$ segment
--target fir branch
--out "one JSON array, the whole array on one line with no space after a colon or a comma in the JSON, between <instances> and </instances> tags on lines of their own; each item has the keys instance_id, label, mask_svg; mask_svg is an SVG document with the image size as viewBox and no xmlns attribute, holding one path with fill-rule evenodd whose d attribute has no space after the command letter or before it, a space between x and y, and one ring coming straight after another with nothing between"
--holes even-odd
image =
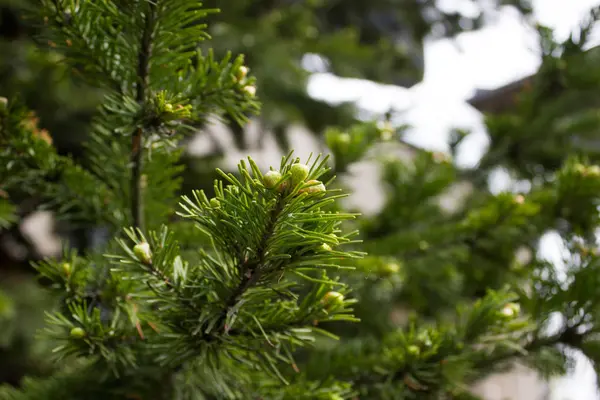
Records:
<instances>
[{"instance_id":1,"label":"fir branch","mask_svg":"<svg viewBox=\"0 0 600 400\"><path fill-rule=\"evenodd\" d=\"M117 61L114 57L115 52L107 52L101 48L105 45L107 36L117 37L116 41L110 44L127 47L128 38L118 37L124 33L119 30L117 35L114 28L100 19L94 4L77 4L56 0L40 0L42 14L51 13L51 20L47 15L43 15L44 26L47 26L50 19L50 31L43 33L42 38L47 39L48 46L63 50L67 55L74 72L80 77L95 86L103 86L111 89L120 94L123 93L122 79L124 74L123 66L123 59ZM120 16L109 8L105 8L103 12L109 12L114 16ZM102 2L101 7L108 7L110 2ZM124 23L121 18L117 18L118 24ZM35 15L38 10L31 9ZM95 29L91 30L92 25Z\"/></svg>"},{"instance_id":2,"label":"fir branch","mask_svg":"<svg viewBox=\"0 0 600 400\"><path fill-rule=\"evenodd\" d=\"M558 333L554 335L543 337L536 337L522 347L528 353L534 353L548 347L554 347L560 345L564 345L575 348L579 348L586 333L577 333L578 326L571 326L562 330ZM496 366L506 362L523 356L523 351L510 351L493 355L489 357L484 357L474 363L474 369L481 370L489 369L490 365ZM478 379L480 379L488 375L483 376Z\"/></svg>"},{"instance_id":3,"label":"fir branch","mask_svg":"<svg viewBox=\"0 0 600 400\"><path fill-rule=\"evenodd\" d=\"M221 314L216 325L221 326L225 321L229 312L238 302L245 292L261 279L261 267L264 263L266 249L269 241L273 234L278 219L283 209L283 202L282 197L279 197L275 206L272 210L257 250L257 256L255 261L251 261L245 260L240 264L239 269L242 279L237 287L226 302L226 305ZM228 327L224 326L225 331L228 331Z\"/></svg>"}]
</instances>

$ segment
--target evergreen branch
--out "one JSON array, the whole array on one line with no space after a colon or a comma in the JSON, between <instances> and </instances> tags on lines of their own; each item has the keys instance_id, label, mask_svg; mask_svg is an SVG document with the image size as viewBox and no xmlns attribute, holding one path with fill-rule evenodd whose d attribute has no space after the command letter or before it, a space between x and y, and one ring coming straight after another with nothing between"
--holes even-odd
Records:
<instances>
[{"instance_id":1,"label":"evergreen branch","mask_svg":"<svg viewBox=\"0 0 600 400\"><path fill-rule=\"evenodd\" d=\"M486 210L485 208L471 210L455 222L456 227L452 229L458 231L450 239L437 243L433 243L425 249L411 250L413 249L398 253L398 257L401 257L404 262L410 262L435 254L461 246L465 246L472 252L478 251L493 260L494 255L489 253L478 244L482 241L492 237L500 228L514 222L511 219L521 217L524 212L517 203L506 206L507 196L513 196L510 194L502 194L494 197L499 202L497 207L501 207L493 213L496 217L488 223L482 224L478 222L479 226L473 226L474 230L469 227L473 224L469 220L479 221L479 218L473 218L471 217ZM378 244L396 241L399 236L396 232L371 243L374 253ZM433 228L429 227L422 232L419 236L426 236L429 230L439 231L438 222ZM525 221L518 226L521 227L528 221ZM469 223L465 228L465 222Z\"/></svg>"},{"instance_id":2,"label":"evergreen branch","mask_svg":"<svg viewBox=\"0 0 600 400\"><path fill-rule=\"evenodd\" d=\"M534 353L544 348L557 346L558 345L565 345L575 348L579 348L585 335L577 332L578 326L570 326L554 335L545 337L536 337L521 348L527 352L525 354ZM490 365L497 365L506 362L524 355L523 351L511 351L496 354L489 357L484 357L476 362L474 364L474 368L478 370L489 368Z\"/></svg>"},{"instance_id":3,"label":"evergreen branch","mask_svg":"<svg viewBox=\"0 0 600 400\"><path fill-rule=\"evenodd\" d=\"M37 127L37 118L19 103L11 102L9 109L0 112L0 166L0 180L5 191L17 197L24 196L37 199L38 205L56 211L59 217L78 223L102 223L117 224L116 209L109 203L113 195L109 187L90 172L74 162L71 158L59 155L48 133Z\"/></svg>"},{"instance_id":4,"label":"evergreen branch","mask_svg":"<svg viewBox=\"0 0 600 400\"><path fill-rule=\"evenodd\" d=\"M75 4L57 0L41 0L42 12L52 12L52 22L53 34L48 39L48 45L54 48L61 48L68 56L68 60L79 77L83 77L89 83L96 86L106 86L120 94L124 93L122 83L114 76L119 74L118 68L123 68L118 64L124 64L122 58L117 63L115 53L102 48L106 43L106 37L110 35L118 38L114 45L119 41L127 47L127 39L118 37L124 32L111 32L111 27L106 25L98 16L97 10L92 9L99 4ZM48 24L49 18L44 14L44 25ZM108 7L109 2L101 2L102 6ZM90 29L91 25L95 28L95 32Z\"/></svg>"},{"instance_id":5,"label":"evergreen branch","mask_svg":"<svg viewBox=\"0 0 600 400\"><path fill-rule=\"evenodd\" d=\"M279 197L275 206L272 210L263 234L258 246L257 253L258 259L253 262L243 261L239 267L240 274L242 279L239 284L229 297L216 325L221 326L225 321L229 312L238 302L245 292L260 280L262 271L261 268L264 263L265 253L268 243L272 236L278 219L283 209L283 202L282 197ZM224 328L226 332L230 329L226 326Z\"/></svg>"}]
</instances>

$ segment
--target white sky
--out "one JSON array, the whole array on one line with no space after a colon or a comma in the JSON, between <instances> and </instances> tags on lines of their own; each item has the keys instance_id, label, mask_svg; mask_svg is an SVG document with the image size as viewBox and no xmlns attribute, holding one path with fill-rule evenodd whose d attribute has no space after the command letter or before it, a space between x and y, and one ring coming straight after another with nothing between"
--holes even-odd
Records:
<instances>
[{"instance_id":1,"label":"white sky","mask_svg":"<svg viewBox=\"0 0 600 400\"><path fill-rule=\"evenodd\" d=\"M487 141L480 114L465 103L477 89L493 89L535 72L540 64L536 53L537 41L532 31L513 10L506 9L491 26L477 32L462 34L455 41L444 40L427 43L425 47L425 59L426 67L424 81L409 90L390 86L383 86L357 80L340 79L326 74L315 74L309 85L309 91L315 97L335 101L345 101L356 100L361 108L377 112L386 112L392 104L396 109L410 109L406 115L407 120L414 128L406 139L425 148L443 150L447 148L446 142L449 131L456 126L472 129L472 133L461 148L457 162L462 165L474 165L485 150ZM534 0L534 19L555 29L556 36L562 40L577 26L590 8L600 4L600 0ZM585 359L579 357L577 367L572 375L552 382L551 400L600 400L595 388L595 373ZM562 243L556 234L547 234L542 241L542 254L562 265ZM466 0L439 0L440 6L468 11L473 2ZM507 189L509 182L506 177L497 176L494 183L496 190Z\"/></svg>"}]
</instances>

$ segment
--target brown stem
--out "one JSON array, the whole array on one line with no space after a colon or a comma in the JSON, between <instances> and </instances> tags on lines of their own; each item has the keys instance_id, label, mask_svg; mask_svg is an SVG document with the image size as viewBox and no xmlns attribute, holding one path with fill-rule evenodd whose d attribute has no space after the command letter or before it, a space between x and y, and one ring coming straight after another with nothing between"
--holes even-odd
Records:
<instances>
[{"instance_id":1,"label":"brown stem","mask_svg":"<svg viewBox=\"0 0 600 400\"><path fill-rule=\"evenodd\" d=\"M141 178L143 163L143 129L139 126L132 135L132 142L131 161L132 165L131 184L131 209L133 226L142 229L144 228L142 189L142 182ZM149 62L152 51L152 41L154 26L156 15L156 2L148 2L148 8L145 18L145 22L138 55L138 61L137 74L138 80L136 88L136 100L141 106L145 102L146 94L149 83Z\"/></svg>"},{"instance_id":2,"label":"brown stem","mask_svg":"<svg viewBox=\"0 0 600 400\"><path fill-rule=\"evenodd\" d=\"M229 297L216 325L218 328L224 328L226 332L229 328L224 325L227 315L230 311L238 302L245 292L260 280L263 269L265 255L268 242L274 232L277 220L283 208L282 199L280 198L272 210L258 247L256 255L254 259L245 261L240 264L241 281Z\"/></svg>"}]
</instances>

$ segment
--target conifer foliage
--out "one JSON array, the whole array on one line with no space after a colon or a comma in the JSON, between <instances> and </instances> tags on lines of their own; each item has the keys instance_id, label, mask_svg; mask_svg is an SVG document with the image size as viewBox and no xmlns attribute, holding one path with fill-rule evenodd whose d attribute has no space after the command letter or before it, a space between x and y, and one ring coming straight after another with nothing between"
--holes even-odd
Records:
<instances>
[{"instance_id":1,"label":"conifer foliage","mask_svg":"<svg viewBox=\"0 0 600 400\"><path fill-rule=\"evenodd\" d=\"M421 150L409 161L378 158L387 192L385 204L376 214L363 218L342 209L343 189L333 178L364 158L383 140L388 147L401 140L401 129L364 122L346 130L331 126L324 137L335 158L331 171L328 157L312 156L303 160L287 154L278 166L264 170L251 158L240 162L236 172L220 171L211 195L200 189L180 197L181 140L215 115L241 124L259 110L255 82L241 55L216 59L212 52L199 52L198 41L209 40L203 18L214 12L191 0L42 0L29 16L38 22L41 43L61 51L73 75L105 96L95 118L84 161L57 152L48 133L38 127L36 117L17 100L0 98L0 229L18 222L18 202L27 199L75 226L104 226L113 240L82 253L66 245L61 259L45 259L33 265L56 303L48 305L45 326L38 339L49 348L39 350L53 355L51 371L24 379L17 387L0 387L1 400L126 399L473 399L469 385L518 359L548 376L564 373L569 363L565 348L581 350L597 367L600 299L596 284L600 276L594 233L598 224L600 169L578 154L556 156L556 149L565 140L564 127L584 129L588 139L590 115L545 113L547 80L538 79L513 115L488 118L493 144L478 169L460 170L448 156ZM564 92L581 94L581 86L598 88L593 59L584 58L585 36L598 14L595 10L578 38L559 44L545 32L544 73L562 73L573 59L578 69L562 80ZM543 168L526 192L492 194L482 183L493 166L508 165L519 178ZM508 154L523 137L498 134L508 125L525 130L525 123L557 129L540 152ZM566 276L559 276L553 265L535 254L541 235L550 230L559 231L568 251ZM453 211L444 210L438 199L456 184L471 184L463 203ZM0 323L16 314L0 292ZM530 251L528 260L515 259L516 250ZM549 330L553 316L563 317L560 327Z\"/></svg>"}]
</instances>

